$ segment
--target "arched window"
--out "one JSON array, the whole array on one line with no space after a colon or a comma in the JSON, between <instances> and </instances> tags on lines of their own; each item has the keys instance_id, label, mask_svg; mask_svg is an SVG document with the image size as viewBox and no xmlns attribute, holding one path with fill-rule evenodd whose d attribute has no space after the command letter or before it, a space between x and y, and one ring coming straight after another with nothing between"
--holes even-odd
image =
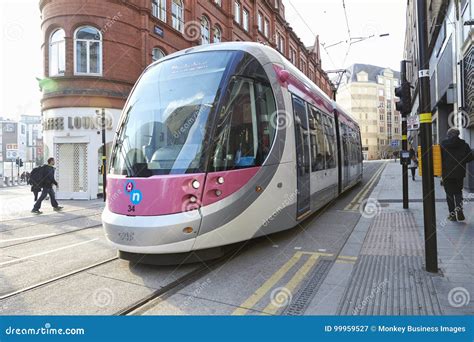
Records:
<instances>
[{"instance_id":1,"label":"arched window","mask_svg":"<svg viewBox=\"0 0 474 342\"><path fill-rule=\"evenodd\" d=\"M208 19L206 18L208 17L203 16L201 20L201 43L202 45L211 43L210 42L210 24Z\"/></svg>"},{"instance_id":2,"label":"arched window","mask_svg":"<svg viewBox=\"0 0 474 342\"><path fill-rule=\"evenodd\" d=\"M64 75L65 71L65 33L63 29L58 29L51 34L49 44L49 76L60 76Z\"/></svg>"},{"instance_id":3,"label":"arched window","mask_svg":"<svg viewBox=\"0 0 474 342\"><path fill-rule=\"evenodd\" d=\"M152 53L152 61L154 62L166 56L166 54L159 48L153 48Z\"/></svg>"},{"instance_id":4,"label":"arched window","mask_svg":"<svg viewBox=\"0 0 474 342\"><path fill-rule=\"evenodd\" d=\"M216 43L220 43L222 40L222 33L221 29L217 26L215 26L214 31L213 42Z\"/></svg>"},{"instance_id":5,"label":"arched window","mask_svg":"<svg viewBox=\"0 0 474 342\"><path fill-rule=\"evenodd\" d=\"M172 5L172 22L173 28L181 32L183 31L184 25L184 8L183 1L181 0L173 0Z\"/></svg>"},{"instance_id":6,"label":"arched window","mask_svg":"<svg viewBox=\"0 0 474 342\"><path fill-rule=\"evenodd\" d=\"M102 75L102 36L99 30L90 26L82 27L76 30L74 37L75 43L74 53L75 57L75 74L81 74Z\"/></svg>"}]
</instances>

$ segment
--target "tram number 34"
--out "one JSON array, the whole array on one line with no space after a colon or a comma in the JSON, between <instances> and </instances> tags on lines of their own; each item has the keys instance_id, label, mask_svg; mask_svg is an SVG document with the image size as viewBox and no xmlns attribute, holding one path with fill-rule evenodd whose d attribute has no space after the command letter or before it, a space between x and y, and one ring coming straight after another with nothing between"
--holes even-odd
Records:
<instances>
[{"instance_id":1,"label":"tram number 34","mask_svg":"<svg viewBox=\"0 0 474 342\"><path fill-rule=\"evenodd\" d=\"M135 205L129 205L128 208L128 213L130 213L135 212L136 208L135 209Z\"/></svg>"}]
</instances>

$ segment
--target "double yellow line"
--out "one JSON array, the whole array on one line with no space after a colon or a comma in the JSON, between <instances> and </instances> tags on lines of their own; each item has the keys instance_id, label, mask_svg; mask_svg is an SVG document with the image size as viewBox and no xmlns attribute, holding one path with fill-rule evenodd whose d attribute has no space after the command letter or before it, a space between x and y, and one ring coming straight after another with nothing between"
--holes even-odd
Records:
<instances>
[{"instance_id":1,"label":"double yellow line","mask_svg":"<svg viewBox=\"0 0 474 342\"><path fill-rule=\"evenodd\" d=\"M361 204L365 197L377 180L384 170L388 162L384 162L382 166L380 166L376 173L372 176L370 180L361 190L350 203L346 206L344 210L347 211L352 211L357 210L359 209Z\"/></svg>"},{"instance_id":2,"label":"double yellow line","mask_svg":"<svg viewBox=\"0 0 474 342\"><path fill-rule=\"evenodd\" d=\"M304 279L317 262L320 257L325 256L330 258L334 254L305 252L298 251L259 288L245 301L241 304L239 308L234 311L232 315L245 315L250 310L290 271L300 260L305 254L310 256L304 264L287 283L283 286L281 291L273 296L278 299L280 295L284 295L283 290L292 294L294 294L297 287ZM267 314L275 314L281 307L271 300L270 304L267 305L263 311Z\"/></svg>"}]
</instances>

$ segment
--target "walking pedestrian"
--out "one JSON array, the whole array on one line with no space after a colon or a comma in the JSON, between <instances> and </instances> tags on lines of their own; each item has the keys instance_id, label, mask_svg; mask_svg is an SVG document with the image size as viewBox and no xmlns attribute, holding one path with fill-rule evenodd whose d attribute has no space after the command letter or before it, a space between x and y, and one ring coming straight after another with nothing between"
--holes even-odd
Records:
<instances>
[{"instance_id":1,"label":"walking pedestrian","mask_svg":"<svg viewBox=\"0 0 474 342\"><path fill-rule=\"evenodd\" d=\"M409 170L410 168L412 175L413 182L414 181L416 181L416 171L418 167L418 158L417 160L416 155L413 155L410 160Z\"/></svg>"},{"instance_id":2,"label":"walking pedestrian","mask_svg":"<svg viewBox=\"0 0 474 342\"><path fill-rule=\"evenodd\" d=\"M63 209L56 200L55 193L52 187L54 185L58 188L58 184L54 177L55 167L54 169L55 162L54 158L48 158L48 164L43 167L42 170L43 174L42 175L43 179L42 186L43 189L40 198L36 202L32 211L32 213L39 214L43 214L40 210L42 202L45 198L49 195L51 202L51 204L55 211L59 211Z\"/></svg>"},{"instance_id":3,"label":"walking pedestrian","mask_svg":"<svg viewBox=\"0 0 474 342\"><path fill-rule=\"evenodd\" d=\"M455 128L448 129L447 138L441 143L442 159L442 173L443 183L447 197L447 201L449 209L449 214L448 219L451 221L464 221L465 219L463 208L463 195L462 191L466 174L466 164L469 162L474 161L474 154L470 147L464 140L460 139L460 131Z\"/></svg>"}]
</instances>

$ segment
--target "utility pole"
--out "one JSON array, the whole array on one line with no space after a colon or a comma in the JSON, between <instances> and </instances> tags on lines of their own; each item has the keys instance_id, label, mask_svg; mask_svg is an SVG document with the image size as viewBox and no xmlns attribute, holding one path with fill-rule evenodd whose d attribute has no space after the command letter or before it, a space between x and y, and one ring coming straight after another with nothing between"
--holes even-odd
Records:
<instances>
[{"instance_id":1,"label":"utility pole","mask_svg":"<svg viewBox=\"0 0 474 342\"><path fill-rule=\"evenodd\" d=\"M422 164L423 200L424 222L425 246L426 270L431 273L438 273L437 239L436 224L435 199L433 161L432 138L432 122L429 65L427 25L427 11L426 0L417 0L417 19L419 50L419 78L420 126L420 134L422 153Z\"/></svg>"}]
</instances>

